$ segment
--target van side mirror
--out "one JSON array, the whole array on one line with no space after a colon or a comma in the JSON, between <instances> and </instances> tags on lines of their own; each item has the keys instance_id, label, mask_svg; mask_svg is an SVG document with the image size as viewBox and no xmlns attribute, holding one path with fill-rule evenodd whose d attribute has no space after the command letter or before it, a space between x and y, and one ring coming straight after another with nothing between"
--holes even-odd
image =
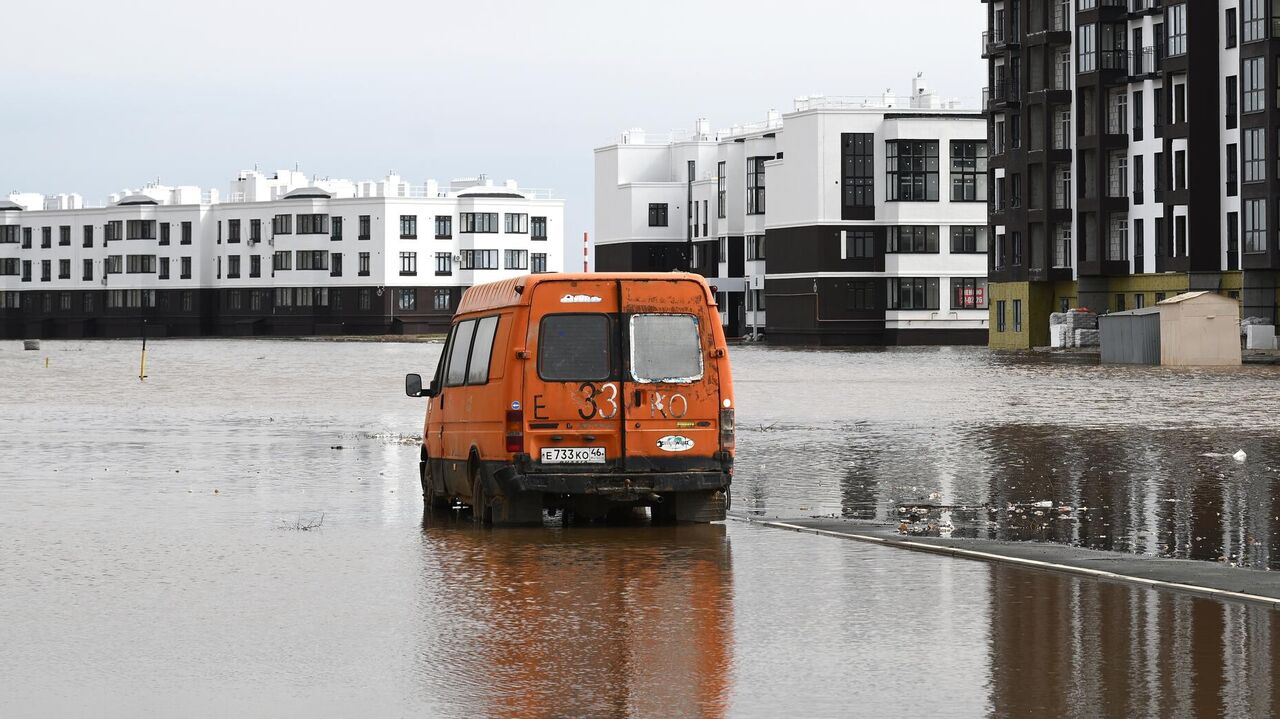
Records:
<instances>
[{"instance_id":1,"label":"van side mirror","mask_svg":"<svg viewBox=\"0 0 1280 719\"><path fill-rule=\"evenodd\" d=\"M434 378L429 387L424 389L422 385L422 377L418 374L407 374L405 378L405 391L407 396L414 397L433 397L437 395L438 391Z\"/></svg>"}]
</instances>

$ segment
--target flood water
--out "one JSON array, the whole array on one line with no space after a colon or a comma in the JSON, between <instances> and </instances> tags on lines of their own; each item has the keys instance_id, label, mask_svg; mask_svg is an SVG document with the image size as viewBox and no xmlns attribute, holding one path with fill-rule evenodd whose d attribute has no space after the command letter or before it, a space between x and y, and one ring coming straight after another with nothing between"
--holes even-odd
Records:
<instances>
[{"instance_id":1,"label":"flood water","mask_svg":"<svg viewBox=\"0 0 1280 719\"><path fill-rule=\"evenodd\" d=\"M0 715L9 716L657 716L1280 716L1280 611L1012 568L743 525L475 530L464 518L424 517L415 468L423 402L402 397L403 373L432 370L440 345L269 341L165 341L150 343L147 382L138 382L136 342L45 342L41 353L0 345ZM831 515L907 521L911 531L1020 538L1240 563L1254 571L1277 567L1277 370L1178 371L1054 364L966 349L821 352L746 347L733 349L740 431L734 508L771 516Z\"/></svg>"}]
</instances>

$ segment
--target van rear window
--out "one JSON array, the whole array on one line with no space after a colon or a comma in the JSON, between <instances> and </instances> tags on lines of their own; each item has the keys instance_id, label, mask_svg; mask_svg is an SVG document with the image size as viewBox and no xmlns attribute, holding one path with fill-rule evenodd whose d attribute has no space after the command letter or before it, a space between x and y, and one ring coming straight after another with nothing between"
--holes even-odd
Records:
<instances>
[{"instance_id":1,"label":"van rear window","mask_svg":"<svg viewBox=\"0 0 1280 719\"><path fill-rule=\"evenodd\" d=\"M611 321L606 314L558 314L545 316L540 324L538 350L538 372L541 379L549 381L601 380L611 378Z\"/></svg>"},{"instance_id":2,"label":"van rear window","mask_svg":"<svg viewBox=\"0 0 1280 719\"><path fill-rule=\"evenodd\" d=\"M703 361L699 338L697 317L685 314L638 314L632 316L630 321L631 333L630 343L632 356L631 373L634 381L642 383L686 383L700 380L703 375Z\"/></svg>"}]
</instances>

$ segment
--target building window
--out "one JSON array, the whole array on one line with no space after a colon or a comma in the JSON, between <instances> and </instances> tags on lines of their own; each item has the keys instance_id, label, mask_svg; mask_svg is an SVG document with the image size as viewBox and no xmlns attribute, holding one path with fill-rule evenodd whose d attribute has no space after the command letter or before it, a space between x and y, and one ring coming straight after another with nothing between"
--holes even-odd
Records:
<instances>
[{"instance_id":1,"label":"building window","mask_svg":"<svg viewBox=\"0 0 1280 719\"><path fill-rule=\"evenodd\" d=\"M1135 154L1133 168L1133 204L1138 205L1145 203L1144 170L1143 157Z\"/></svg>"},{"instance_id":2,"label":"building window","mask_svg":"<svg viewBox=\"0 0 1280 719\"><path fill-rule=\"evenodd\" d=\"M1179 257L1183 257L1187 256L1187 219L1186 215L1178 215L1174 217L1175 241L1175 256Z\"/></svg>"},{"instance_id":3,"label":"building window","mask_svg":"<svg viewBox=\"0 0 1280 719\"><path fill-rule=\"evenodd\" d=\"M1227 270L1232 271L1240 270L1239 262L1240 240L1239 213L1230 211L1227 215Z\"/></svg>"},{"instance_id":4,"label":"building window","mask_svg":"<svg viewBox=\"0 0 1280 719\"><path fill-rule=\"evenodd\" d=\"M887 249L887 253L939 253L939 226L896 226L889 228Z\"/></svg>"},{"instance_id":5,"label":"building window","mask_svg":"<svg viewBox=\"0 0 1280 719\"><path fill-rule=\"evenodd\" d=\"M1241 5L1242 29L1243 42L1251 42L1266 39L1266 11L1263 0L1242 0Z\"/></svg>"},{"instance_id":6,"label":"building window","mask_svg":"<svg viewBox=\"0 0 1280 719\"><path fill-rule=\"evenodd\" d=\"M250 255L250 270L249 274L250 278L259 278L261 274L261 255Z\"/></svg>"},{"instance_id":7,"label":"building window","mask_svg":"<svg viewBox=\"0 0 1280 719\"><path fill-rule=\"evenodd\" d=\"M1167 7L1165 24L1168 38L1166 47L1167 55L1172 56L1186 54L1187 48L1186 3Z\"/></svg>"},{"instance_id":8,"label":"building window","mask_svg":"<svg viewBox=\"0 0 1280 719\"><path fill-rule=\"evenodd\" d=\"M667 203L650 203L648 207L648 226L653 227L668 227L668 207Z\"/></svg>"},{"instance_id":9,"label":"building window","mask_svg":"<svg viewBox=\"0 0 1280 719\"><path fill-rule=\"evenodd\" d=\"M30 282L32 278L31 265L31 260L22 260L22 282Z\"/></svg>"},{"instance_id":10,"label":"building window","mask_svg":"<svg viewBox=\"0 0 1280 719\"><path fill-rule=\"evenodd\" d=\"M106 258L105 263L105 274L119 274L123 273L124 264L123 263L123 256L119 255L111 255Z\"/></svg>"},{"instance_id":11,"label":"building window","mask_svg":"<svg viewBox=\"0 0 1280 719\"><path fill-rule=\"evenodd\" d=\"M762 260L766 259L765 252L765 235L748 235L745 237L746 253L745 260Z\"/></svg>"},{"instance_id":12,"label":"building window","mask_svg":"<svg viewBox=\"0 0 1280 719\"><path fill-rule=\"evenodd\" d=\"M296 252L296 270L329 270L329 253L323 250L311 251L300 250Z\"/></svg>"},{"instance_id":13,"label":"building window","mask_svg":"<svg viewBox=\"0 0 1280 719\"><path fill-rule=\"evenodd\" d=\"M93 263L92 259L84 259L82 262L82 281L89 282L93 280ZM3 274L17 274L16 269L16 259L14 265L14 272ZM162 262L162 269L167 269L167 263ZM161 279L167 279L167 271L165 274Z\"/></svg>"},{"instance_id":14,"label":"building window","mask_svg":"<svg viewBox=\"0 0 1280 719\"><path fill-rule=\"evenodd\" d=\"M1265 165L1266 161L1265 139L1266 135L1266 128L1250 128L1244 130L1243 135L1244 146L1243 155L1244 182L1259 182L1266 179Z\"/></svg>"},{"instance_id":15,"label":"building window","mask_svg":"<svg viewBox=\"0 0 1280 719\"><path fill-rule=\"evenodd\" d=\"M433 290L433 309L445 311L452 309L452 293L450 289L446 288L438 288Z\"/></svg>"},{"instance_id":16,"label":"building window","mask_svg":"<svg viewBox=\"0 0 1280 719\"><path fill-rule=\"evenodd\" d=\"M343 273L342 266L342 253L334 252L330 254L330 277L341 277Z\"/></svg>"},{"instance_id":17,"label":"building window","mask_svg":"<svg viewBox=\"0 0 1280 719\"><path fill-rule=\"evenodd\" d=\"M547 273L547 253L532 253L530 259L530 271L533 273Z\"/></svg>"},{"instance_id":18,"label":"building window","mask_svg":"<svg viewBox=\"0 0 1280 719\"><path fill-rule=\"evenodd\" d=\"M1179 150L1174 152L1174 184L1173 189L1178 190L1183 190L1187 188L1186 171L1186 151Z\"/></svg>"},{"instance_id":19,"label":"building window","mask_svg":"<svg viewBox=\"0 0 1280 719\"><path fill-rule=\"evenodd\" d=\"M191 279L192 273L192 257L180 257L180 279Z\"/></svg>"},{"instance_id":20,"label":"building window","mask_svg":"<svg viewBox=\"0 0 1280 719\"><path fill-rule=\"evenodd\" d=\"M153 220L129 220L126 225L127 239L155 239L155 232L156 222Z\"/></svg>"},{"instance_id":21,"label":"building window","mask_svg":"<svg viewBox=\"0 0 1280 719\"><path fill-rule=\"evenodd\" d=\"M276 251L273 256L273 263L272 267L273 271L283 271L292 269L292 253L286 250L284 251Z\"/></svg>"},{"instance_id":22,"label":"building window","mask_svg":"<svg viewBox=\"0 0 1280 719\"><path fill-rule=\"evenodd\" d=\"M536 241L545 241L548 239L547 218L544 216L535 216L530 219L530 230L531 240Z\"/></svg>"},{"instance_id":23,"label":"building window","mask_svg":"<svg viewBox=\"0 0 1280 719\"><path fill-rule=\"evenodd\" d=\"M435 276L450 276L452 273L452 255L448 252L437 252L435 255Z\"/></svg>"},{"instance_id":24,"label":"building window","mask_svg":"<svg viewBox=\"0 0 1280 719\"><path fill-rule=\"evenodd\" d=\"M498 213L460 213L460 233L498 233Z\"/></svg>"},{"instance_id":25,"label":"building window","mask_svg":"<svg viewBox=\"0 0 1280 719\"><path fill-rule=\"evenodd\" d=\"M59 246L71 246L71 226L59 226Z\"/></svg>"},{"instance_id":26,"label":"building window","mask_svg":"<svg viewBox=\"0 0 1280 719\"><path fill-rule=\"evenodd\" d=\"M1015 231L1011 233L1011 263L1015 266L1021 266L1023 258L1022 235L1020 231Z\"/></svg>"},{"instance_id":27,"label":"building window","mask_svg":"<svg viewBox=\"0 0 1280 719\"><path fill-rule=\"evenodd\" d=\"M327 224L328 216L324 214L297 214L297 234L324 234L328 232Z\"/></svg>"},{"instance_id":28,"label":"building window","mask_svg":"<svg viewBox=\"0 0 1280 719\"><path fill-rule=\"evenodd\" d=\"M358 255L358 275L363 277L364 276L370 276L370 252L360 252Z\"/></svg>"},{"instance_id":29,"label":"building window","mask_svg":"<svg viewBox=\"0 0 1280 719\"><path fill-rule=\"evenodd\" d=\"M1266 251L1266 234L1267 230L1266 215L1266 199L1247 199L1243 201L1244 229L1244 253L1260 253Z\"/></svg>"},{"instance_id":30,"label":"building window","mask_svg":"<svg viewBox=\"0 0 1280 719\"><path fill-rule=\"evenodd\" d=\"M717 214L718 218L722 219L726 217L726 185L727 181L726 172L726 162L720 161L717 165Z\"/></svg>"},{"instance_id":31,"label":"building window","mask_svg":"<svg viewBox=\"0 0 1280 719\"><path fill-rule=\"evenodd\" d=\"M498 250L494 250L475 249L473 250L461 250L460 255L460 269L465 270L476 270L499 269L498 264Z\"/></svg>"},{"instance_id":32,"label":"building window","mask_svg":"<svg viewBox=\"0 0 1280 719\"><path fill-rule=\"evenodd\" d=\"M358 241L369 240L371 236L371 216L367 215L358 216Z\"/></svg>"},{"instance_id":33,"label":"building window","mask_svg":"<svg viewBox=\"0 0 1280 719\"><path fill-rule=\"evenodd\" d=\"M1077 29L1077 71L1081 73L1092 72L1097 69L1097 49L1096 24L1084 24Z\"/></svg>"},{"instance_id":34,"label":"building window","mask_svg":"<svg viewBox=\"0 0 1280 719\"><path fill-rule=\"evenodd\" d=\"M1133 235L1132 239L1133 249L1134 263L1133 272L1140 273L1143 271L1145 251L1145 235L1144 220L1140 218L1133 219Z\"/></svg>"},{"instance_id":35,"label":"building window","mask_svg":"<svg viewBox=\"0 0 1280 719\"><path fill-rule=\"evenodd\" d=\"M416 252L399 252L400 264L400 270L399 274L402 276L416 276L417 272L416 265Z\"/></svg>"},{"instance_id":36,"label":"building window","mask_svg":"<svg viewBox=\"0 0 1280 719\"><path fill-rule=\"evenodd\" d=\"M0 226L0 244L15 244L19 243L20 226L14 225Z\"/></svg>"},{"instance_id":37,"label":"building window","mask_svg":"<svg viewBox=\"0 0 1280 719\"><path fill-rule=\"evenodd\" d=\"M878 280L853 280L848 283L848 289L846 305L846 309L857 311L871 311L880 309L879 298L883 296L883 291Z\"/></svg>"},{"instance_id":38,"label":"building window","mask_svg":"<svg viewBox=\"0 0 1280 719\"><path fill-rule=\"evenodd\" d=\"M507 269L519 269L521 270L528 269L528 250L513 250L509 249L504 251L504 257L503 266Z\"/></svg>"},{"instance_id":39,"label":"building window","mask_svg":"<svg viewBox=\"0 0 1280 719\"><path fill-rule=\"evenodd\" d=\"M954 225L950 227L951 237L951 254L987 254L987 226L972 226Z\"/></svg>"},{"instance_id":40,"label":"building window","mask_svg":"<svg viewBox=\"0 0 1280 719\"><path fill-rule=\"evenodd\" d=\"M747 204L746 215L764 214L766 210L765 201L766 186L765 181L765 162L771 157L765 156L748 157L746 165L747 170L746 177Z\"/></svg>"},{"instance_id":41,"label":"building window","mask_svg":"<svg viewBox=\"0 0 1280 719\"><path fill-rule=\"evenodd\" d=\"M842 185L843 205L846 210L854 208L873 208L875 203L874 188L874 133L843 133L841 137L842 143ZM855 219L852 212L846 212L846 219Z\"/></svg>"},{"instance_id":42,"label":"building window","mask_svg":"<svg viewBox=\"0 0 1280 719\"><path fill-rule=\"evenodd\" d=\"M891 277L886 280L888 284L887 299L887 308L893 310L939 310L939 277L921 277L917 278L901 277Z\"/></svg>"},{"instance_id":43,"label":"building window","mask_svg":"<svg viewBox=\"0 0 1280 719\"><path fill-rule=\"evenodd\" d=\"M452 215L445 216L437 215L435 218L435 239L452 239Z\"/></svg>"},{"instance_id":44,"label":"building window","mask_svg":"<svg viewBox=\"0 0 1280 719\"><path fill-rule=\"evenodd\" d=\"M275 288L274 306L277 308L285 308L292 307L294 297L292 288Z\"/></svg>"},{"instance_id":45,"label":"building window","mask_svg":"<svg viewBox=\"0 0 1280 719\"><path fill-rule=\"evenodd\" d=\"M260 219L251 219L250 222L249 238L248 239L250 243L257 243L261 241L262 233L261 231L262 223Z\"/></svg>"},{"instance_id":46,"label":"building window","mask_svg":"<svg viewBox=\"0 0 1280 719\"><path fill-rule=\"evenodd\" d=\"M241 220L237 219L228 220L228 243L241 243Z\"/></svg>"},{"instance_id":47,"label":"building window","mask_svg":"<svg viewBox=\"0 0 1280 719\"><path fill-rule=\"evenodd\" d=\"M168 247L171 243L171 223L166 222L159 225L159 245ZM85 226L85 247L92 247L92 226Z\"/></svg>"},{"instance_id":48,"label":"building window","mask_svg":"<svg viewBox=\"0 0 1280 719\"><path fill-rule=\"evenodd\" d=\"M1128 259L1128 215L1121 213L1111 214L1108 230L1107 255L1106 260L1111 261L1123 261Z\"/></svg>"},{"instance_id":49,"label":"building window","mask_svg":"<svg viewBox=\"0 0 1280 719\"><path fill-rule=\"evenodd\" d=\"M504 232L510 234L524 234L528 233L528 222L529 216L525 213L505 213L504 218Z\"/></svg>"},{"instance_id":50,"label":"building window","mask_svg":"<svg viewBox=\"0 0 1280 719\"><path fill-rule=\"evenodd\" d=\"M71 275L71 259L59 259L59 269L58 278L64 280L70 279Z\"/></svg>"},{"instance_id":51,"label":"building window","mask_svg":"<svg viewBox=\"0 0 1280 719\"><path fill-rule=\"evenodd\" d=\"M996 332L1006 332L1006 300L999 300L996 304Z\"/></svg>"},{"instance_id":52,"label":"building window","mask_svg":"<svg viewBox=\"0 0 1280 719\"><path fill-rule=\"evenodd\" d=\"M41 227L41 248L52 248L52 227Z\"/></svg>"},{"instance_id":53,"label":"building window","mask_svg":"<svg viewBox=\"0 0 1280 719\"><path fill-rule=\"evenodd\" d=\"M1022 302L1018 299L1014 299L1012 302L1013 324L1013 331L1018 333L1022 332Z\"/></svg>"},{"instance_id":54,"label":"building window","mask_svg":"<svg viewBox=\"0 0 1280 719\"><path fill-rule=\"evenodd\" d=\"M844 252L845 258L867 259L875 257L875 233L870 230L855 230L845 230L845 243Z\"/></svg>"},{"instance_id":55,"label":"building window","mask_svg":"<svg viewBox=\"0 0 1280 719\"><path fill-rule=\"evenodd\" d=\"M983 141L952 141L950 145L951 179L951 200L969 202L976 201L987 202L987 143Z\"/></svg>"},{"instance_id":56,"label":"building window","mask_svg":"<svg viewBox=\"0 0 1280 719\"><path fill-rule=\"evenodd\" d=\"M1261 112L1265 107L1265 57L1246 58L1242 61L1243 79L1243 113Z\"/></svg>"},{"instance_id":57,"label":"building window","mask_svg":"<svg viewBox=\"0 0 1280 719\"><path fill-rule=\"evenodd\" d=\"M939 197L939 141L897 140L886 142L886 175L889 201L937 201Z\"/></svg>"},{"instance_id":58,"label":"building window","mask_svg":"<svg viewBox=\"0 0 1280 719\"><path fill-rule=\"evenodd\" d=\"M412 288L403 288L397 290L397 309L403 311L416 311L416 291Z\"/></svg>"},{"instance_id":59,"label":"building window","mask_svg":"<svg viewBox=\"0 0 1280 719\"><path fill-rule=\"evenodd\" d=\"M400 225L399 235L401 239L417 239L417 215L400 215L399 219Z\"/></svg>"},{"instance_id":60,"label":"building window","mask_svg":"<svg viewBox=\"0 0 1280 719\"><path fill-rule=\"evenodd\" d=\"M293 216L288 214L280 214L273 217L272 226L272 231L273 235L292 234L292 228Z\"/></svg>"},{"instance_id":61,"label":"building window","mask_svg":"<svg viewBox=\"0 0 1280 719\"><path fill-rule=\"evenodd\" d=\"M1117 198L1127 197L1128 191L1128 156L1125 150L1109 152L1108 161L1108 197Z\"/></svg>"},{"instance_id":62,"label":"building window","mask_svg":"<svg viewBox=\"0 0 1280 719\"><path fill-rule=\"evenodd\" d=\"M968 278L952 277L951 282L951 309L984 309L988 308L987 299L987 280L983 278Z\"/></svg>"},{"instance_id":63,"label":"building window","mask_svg":"<svg viewBox=\"0 0 1280 719\"><path fill-rule=\"evenodd\" d=\"M343 217L332 217L330 220L330 235L331 241L341 241L343 238Z\"/></svg>"},{"instance_id":64,"label":"building window","mask_svg":"<svg viewBox=\"0 0 1280 719\"><path fill-rule=\"evenodd\" d=\"M22 228L22 249L31 249L32 245L32 228Z\"/></svg>"},{"instance_id":65,"label":"building window","mask_svg":"<svg viewBox=\"0 0 1280 719\"><path fill-rule=\"evenodd\" d=\"M241 270L241 257L238 255L230 255L227 259L227 279L236 279L240 278Z\"/></svg>"},{"instance_id":66,"label":"building window","mask_svg":"<svg viewBox=\"0 0 1280 719\"><path fill-rule=\"evenodd\" d=\"M371 301L372 293L369 288L361 288L358 293L358 309L367 311L371 309Z\"/></svg>"},{"instance_id":67,"label":"building window","mask_svg":"<svg viewBox=\"0 0 1280 719\"><path fill-rule=\"evenodd\" d=\"M1066 223L1056 225L1054 241L1054 268L1070 268L1072 256L1071 249L1072 236L1071 231L1071 226Z\"/></svg>"}]
</instances>

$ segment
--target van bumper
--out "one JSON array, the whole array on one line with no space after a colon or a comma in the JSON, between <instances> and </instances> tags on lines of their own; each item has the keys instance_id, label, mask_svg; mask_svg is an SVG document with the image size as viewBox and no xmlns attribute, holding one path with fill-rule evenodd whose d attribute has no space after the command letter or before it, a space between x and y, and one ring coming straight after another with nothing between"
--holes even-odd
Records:
<instances>
[{"instance_id":1,"label":"van bumper","mask_svg":"<svg viewBox=\"0 0 1280 719\"><path fill-rule=\"evenodd\" d=\"M508 464L495 470L491 476L504 492L536 492L577 495L598 495L604 498L622 500L633 499L640 494L705 491L728 488L731 481L730 473L722 471L699 471L617 474L588 474L522 473Z\"/></svg>"}]
</instances>

